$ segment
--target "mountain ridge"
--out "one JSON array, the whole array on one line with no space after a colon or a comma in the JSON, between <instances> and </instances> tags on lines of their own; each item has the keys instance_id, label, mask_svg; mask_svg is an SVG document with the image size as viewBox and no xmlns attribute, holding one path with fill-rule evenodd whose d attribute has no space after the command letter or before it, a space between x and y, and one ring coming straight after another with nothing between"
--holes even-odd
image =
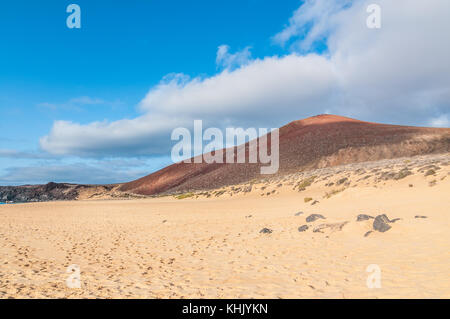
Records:
<instances>
[{"instance_id":1,"label":"mountain ridge","mask_svg":"<svg viewBox=\"0 0 450 319\"><path fill-rule=\"evenodd\" d=\"M287 174L295 171L334 166L345 164L426 154L450 152L450 128L438 128L406 126L368 122L336 115L323 114L291 122L280 128L280 168L278 174ZM261 164L193 163L176 163L137 180L121 185L118 190L143 195L151 195L217 188L228 185L236 184L263 177L260 173ZM245 144L248 157L249 142Z\"/></svg>"}]
</instances>

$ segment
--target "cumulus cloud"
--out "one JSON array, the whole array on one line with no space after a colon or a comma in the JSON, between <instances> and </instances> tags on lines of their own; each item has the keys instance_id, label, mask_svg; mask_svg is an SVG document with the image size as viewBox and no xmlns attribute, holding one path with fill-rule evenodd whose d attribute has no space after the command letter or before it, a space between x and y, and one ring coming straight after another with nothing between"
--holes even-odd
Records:
<instances>
[{"instance_id":1,"label":"cumulus cloud","mask_svg":"<svg viewBox=\"0 0 450 319\"><path fill-rule=\"evenodd\" d=\"M333 95L334 78L332 67L326 58L315 55L302 56L289 55L284 57L269 57L262 60L254 60L249 64L234 71L225 70L213 77L189 79L186 75L177 74L167 77L158 85L150 91L140 104L140 108L145 114L137 118L110 122L96 122L85 125L63 121L56 121L49 135L41 138L40 144L43 149L51 153L63 155L71 154L82 155L147 155L167 153L170 148L170 132L174 127L191 127L194 119L202 119L206 123L221 127L225 124L223 119L228 119L228 123L245 122L253 125L264 123L268 125L273 117L283 117L284 122L290 119L292 111L302 105L310 112L322 111L322 104ZM296 116L301 116L301 111Z\"/></svg>"},{"instance_id":2,"label":"cumulus cloud","mask_svg":"<svg viewBox=\"0 0 450 319\"><path fill-rule=\"evenodd\" d=\"M288 55L252 59L248 48L233 54L227 46L219 46L216 62L222 69L218 74L208 77L189 77L182 74L170 75L150 90L139 106L143 113L140 117L112 122L96 122L84 125L62 121L55 122L49 134L40 140L41 148L53 154L75 154L84 156L154 154L168 152L170 145L170 130L178 126L191 126L193 119L202 119L209 125L218 127L243 125L247 126L273 127L290 121L325 112L345 115L367 120L401 124L429 125L432 120L450 112L450 42L445 40L450 29L450 2L439 0L420 1L400 0L381 0L377 2L382 8L382 29L370 29L366 27L367 7L372 1L354 0L307 0L294 13L287 26L274 37L274 41L282 45L290 44ZM327 51L322 54L314 53L314 47L317 42L326 43Z\"/></svg>"},{"instance_id":3,"label":"cumulus cloud","mask_svg":"<svg viewBox=\"0 0 450 319\"><path fill-rule=\"evenodd\" d=\"M156 115L147 115L133 119L127 119L111 122L94 122L86 125L65 121L57 121L55 122L49 135L40 139L40 145L42 149L52 154L61 155L73 155L90 157L111 155L116 156L161 155L165 154L162 146L167 140L167 136L169 128L176 127L182 124L188 124L184 119L172 118L166 115Z\"/></svg>"},{"instance_id":4,"label":"cumulus cloud","mask_svg":"<svg viewBox=\"0 0 450 319\"><path fill-rule=\"evenodd\" d=\"M332 1L308 0L297 9L289 20L289 24L281 31L273 37L274 42L284 46L288 42L293 38L301 38L301 41L297 41L294 47L296 49L307 51L311 48L313 44L319 41L325 41L327 36L332 32L332 29L338 27L338 21L336 21L339 15L341 15L345 9L351 6L354 1L350 0L336 0Z\"/></svg>"},{"instance_id":5,"label":"cumulus cloud","mask_svg":"<svg viewBox=\"0 0 450 319\"><path fill-rule=\"evenodd\" d=\"M320 106L317 102L321 102L330 95L335 81L332 67L326 58L315 55L301 56L294 54L282 57L268 57L262 60L258 59L247 65L231 72L226 70L217 75L203 79L195 78L181 83L177 79L162 83L148 93L141 103L141 109L150 113L155 112L184 116L189 116L222 119L226 117L232 117L250 116L258 118L281 113L302 105L310 110Z\"/></svg>"},{"instance_id":6,"label":"cumulus cloud","mask_svg":"<svg viewBox=\"0 0 450 319\"><path fill-rule=\"evenodd\" d=\"M437 117L430 120L430 125L434 127L450 127L450 115L448 114L444 114L442 115Z\"/></svg>"},{"instance_id":7,"label":"cumulus cloud","mask_svg":"<svg viewBox=\"0 0 450 319\"><path fill-rule=\"evenodd\" d=\"M249 63L251 58L250 47L247 47L241 51L234 53L235 54L230 53L230 49L228 45L220 45L218 49L216 57L216 63L218 67L226 69L234 69Z\"/></svg>"}]
</instances>

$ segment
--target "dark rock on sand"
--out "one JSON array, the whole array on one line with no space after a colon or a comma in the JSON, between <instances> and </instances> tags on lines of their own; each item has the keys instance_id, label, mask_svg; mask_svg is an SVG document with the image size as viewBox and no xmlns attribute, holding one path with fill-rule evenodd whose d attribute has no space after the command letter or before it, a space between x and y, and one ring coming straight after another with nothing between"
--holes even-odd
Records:
<instances>
[{"instance_id":1,"label":"dark rock on sand","mask_svg":"<svg viewBox=\"0 0 450 319\"><path fill-rule=\"evenodd\" d=\"M301 211L297 213L296 212L295 216L299 216L305 213Z\"/></svg>"},{"instance_id":2,"label":"dark rock on sand","mask_svg":"<svg viewBox=\"0 0 450 319\"><path fill-rule=\"evenodd\" d=\"M425 219L429 217L426 216L416 215L415 218L418 219Z\"/></svg>"},{"instance_id":3,"label":"dark rock on sand","mask_svg":"<svg viewBox=\"0 0 450 319\"><path fill-rule=\"evenodd\" d=\"M328 224L323 224L319 225L313 229L313 232L321 232L326 229L328 229L331 231L341 231L343 227L347 224L348 224L348 221L343 222Z\"/></svg>"},{"instance_id":4,"label":"dark rock on sand","mask_svg":"<svg viewBox=\"0 0 450 319\"><path fill-rule=\"evenodd\" d=\"M8 186L0 187L0 202L5 202L9 201L18 203L23 202L37 202L61 200L74 200L79 196L79 187L90 187L86 186L52 182L45 185L36 185L14 186Z\"/></svg>"},{"instance_id":5,"label":"dark rock on sand","mask_svg":"<svg viewBox=\"0 0 450 319\"><path fill-rule=\"evenodd\" d=\"M316 204L320 202L316 200L315 200L311 203L311 205L315 205Z\"/></svg>"},{"instance_id":6,"label":"dark rock on sand","mask_svg":"<svg viewBox=\"0 0 450 319\"><path fill-rule=\"evenodd\" d=\"M385 232L392 228L391 227L390 224L389 226L390 221L388 217L384 214L382 215L378 215L375 219L373 225L373 229L380 232Z\"/></svg>"},{"instance_id":7,"label":"dark rock on sand","mask_svg":"<svg viewBox=\"0 0 450 319\"><path fill-rule=\"evenodd\" d=\"M299 233L300 232L304 232L305 231L309 228L308 225L304 225L298 228Z\"/></svg>"},{"instance_id":8,"label":"dark rock on sand","mask_svg":"<svg viewBox=\"0 0 450 319\"><path fill-rule=\"evenodd\" d=\"M374 219L374 217L369 215L363 214L361 214L357 216L357 221L363 221L371 219Z\"/></svg>"},{"instance_id":9,"label":"dark rock on sand","mask_svg":"<svg viewBox=\"0 0 450 319\"><path fill-rule=\"evenodd\" d=\"M267 228L263 228L260 232L260 233L267 234L271 234L273 231L272 230Z\"/></svg>"},{"instance_id":10,"label":"dark rock on sand","mask_svg":"<svg viewBox=\"0 0 450 319\"><path fill-rule=\"evenodd\" d=\"M364 236L365 237L369 236L373 231L369 231L365 233Z\"/></svg>"},{"instance_id":11,"label":"dark rock on sand","mask_svg":"<svg viewBox=\"0 0 450 319\"><path fill-rule=\"evenodd\" d=\"M306 218L306 222L313 222L317 220L318 219L326 219L323 215L319 214L312 214Z\"/></svg>"}]
</instances>

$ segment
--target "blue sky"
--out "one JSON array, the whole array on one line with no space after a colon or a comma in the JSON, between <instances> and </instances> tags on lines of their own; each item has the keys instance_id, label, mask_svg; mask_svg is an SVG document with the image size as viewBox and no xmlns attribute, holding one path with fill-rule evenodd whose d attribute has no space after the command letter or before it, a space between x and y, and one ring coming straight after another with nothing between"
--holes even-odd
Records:
<instances>
[{"instance_id":1,"label":"blue sky","mask_svg":"<svg viewBox=\"0 0 450 319\"><path fill-rule=\"evenodd\" d=\"M156 0L142 1L18 1L2 3L0 17L0 185L50 182L104 183L126 181L142 176L170 163L170 130L177 126L186 125L199 118L212 125L276 127L296 119L326 112L357 117L366 120L415 125L449 126L448 45L441 42L449 30L442 11L448 13L447 1L430 1L427 13L419 20L414 12L424 12L419 0L409 2L412 12L402 14L401 5L381 1L385 23L381 30L368 30L364 25L366 1L297 1L215 0L195 1ZM66 8L71 2L81 6L82 29L68 29ZM394 61L406 55L411 57L399 64ZM408 40L423 41L415 48ZM369 65L366 73L356 71ZM419 58L423 66L415 66ZM247 93L237 93L244 87ZM393 52L391 43L398 45ZM402 48L400 40L408 44ZM361 51L361 43L368 47Z\"/></svg>"},{"instance_id":2,"label":"blue sky","mask_svg":"<svg viewBox=\"0 0 450 319\"><path fill-rule=\"evenodd\" d=\"M68 120L85 123L97 120L115 120L138 116L137 105L151 87L155 85L168 73L181 72L195 76L199 74L212 74L216 72L215 55L218 46L225 43L237 48L251 45L254 49L253 54L265 55L281 52L280 47L271 44L270 36L281 28L295 8L299 6L299 1L285 1L281 4L276 1L237 0L227 1L141 1L58 1L14 1L2 4L0 12L0 35L2 42L0 53L0 122L1 131L0 149L10 149L28 152L39 152L39 137L45 136L55 120ZM75 2L81 7L82 29L69 29L66 25L66 6ZM145 161L142 168L143 172L169 163L168 158ZM18 158L0 158L0 175L9 166L17 165ZM25 165L33 161L20 159ZM86 102L91 98L93 103L82 103L84 97ZM119 181L111 175L111 182ZM43 179L29 182L45 182Z\"/></svg>"},{"instance_id":3,"label":"blue sky","mask_svg":"<svg viewBox=\"0 0 450 319\"><path fill-rule=\"evenodd\" d=\"M2 118L20 118L20 120L2 122L2 138L12 139L14 148L20 142L27 150L34 143L37 148L35 137L45 135L54 120L68 119L82 123L105 119L113 120L136 116L136 106L150 88L158 83L164 75L173 72L181 72L195 76L199 74L212 74L216 72L215 55L218 46L224 43L236 48L252 45L254 55L265 55L282 52L279 47L271 44L270 36L278 31L298 5L300 1L284 1L282 5L274 1L226 1L158 1L77 1L82 10L82 26L80 30L68 29L66 25L66 8L72 1L16 1L3 4L0 13L0 35L2 39L2 49L0 53L0 110ZM79 107L66 105L71 100L86 96L104 101L104 103ZM62 107L44 107L44 103Z\"/></svg>"}]
</instances>

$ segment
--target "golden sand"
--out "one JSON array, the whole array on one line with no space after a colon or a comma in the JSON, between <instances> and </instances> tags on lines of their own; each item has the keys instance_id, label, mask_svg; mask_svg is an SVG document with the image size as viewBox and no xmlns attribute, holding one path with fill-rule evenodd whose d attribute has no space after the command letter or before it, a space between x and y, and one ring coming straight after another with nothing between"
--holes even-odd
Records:
<instances>
[{"instance_id":1,"label":"golden sand","mask_svg":"<svg viewBox=\"0 0 450 319\"><path fill-rule=\"evenodd\" d=\"M450 298L450 168L447 157L436 163L440 167L433 175L425 176L424 165L421 161L409 168L413 174L400 179L377 180L375 172L362 173L355 167L337 168L328 173L320 172L313 183L301 191L292 189L306 177L295 176L280 181L253 184L251 193L233 193L229 187L222 196L208 195L193 196L180 200L172 196L149 199L121 200L101 200L4 205L0 206L0 298L31 298L311 298ZM391 219L399 218L386 233L376 232L363 236L372 229L373 220L356 222L359 213L374 216L384 213ZM81 268L81 288L67 288L66 281L70 264ZM381 271L381 288L368 288L368 265L377 265ZM383 171L397 171L410 163L398 161L393 164L383 164ZM343 227L312 232L317 225L347 222ZM307 224L305 218L314 212L327 217ZM346 177L347 181L340 185L324 186L336 182ZM306 232L299 232L298 227L306 224L310 226ZM269 234L259 233L264 227L273 231Z\"/></svg>"}]
</instances>

